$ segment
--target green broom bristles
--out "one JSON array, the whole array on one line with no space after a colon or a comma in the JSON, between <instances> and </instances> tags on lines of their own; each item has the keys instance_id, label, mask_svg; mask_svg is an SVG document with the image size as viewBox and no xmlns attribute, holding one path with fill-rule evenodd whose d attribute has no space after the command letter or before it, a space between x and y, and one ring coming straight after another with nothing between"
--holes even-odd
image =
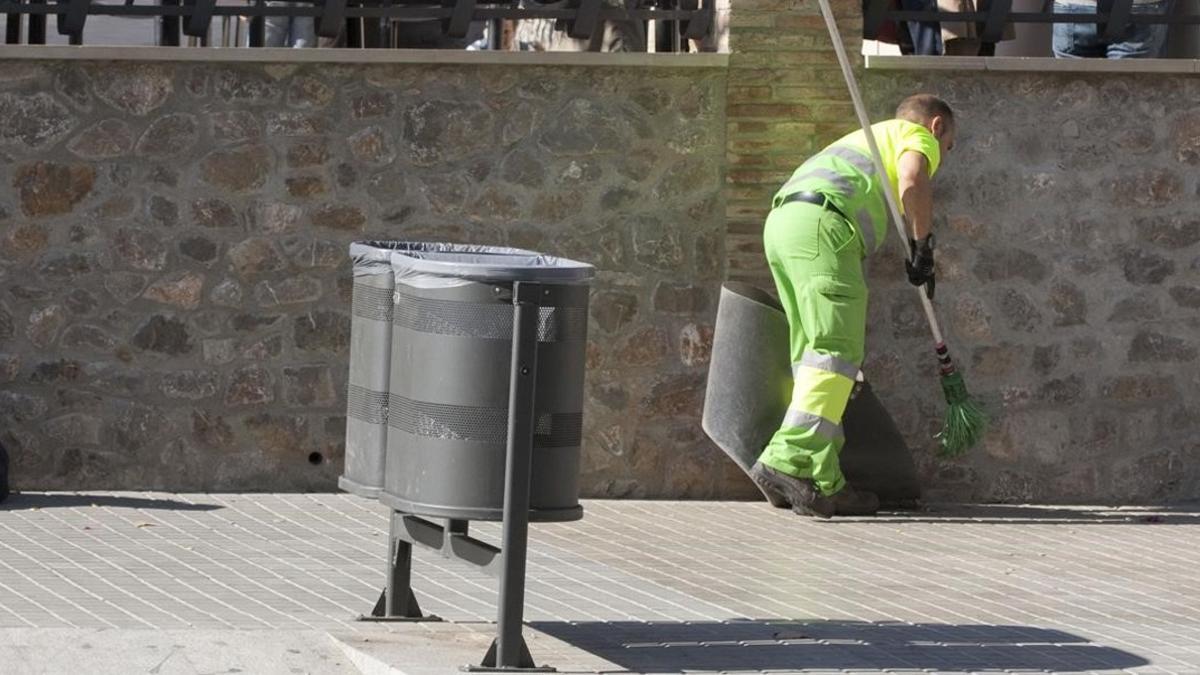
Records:
<instances>
[{"instance_id":1,"label":"green broom bristles","mask_svg":"<svg viewBox=\"0 0 1200 675\"><path fill-rule=\"evenodd\" d=\"M941 383L948 406L945 424L942 430L936 437L940 440L941 448L939 454L944 457L955 457L961 455L981 440L989 420L985 411L968 393L961 374L954 371L942 376Z\"/></svg>"}]
</instances>

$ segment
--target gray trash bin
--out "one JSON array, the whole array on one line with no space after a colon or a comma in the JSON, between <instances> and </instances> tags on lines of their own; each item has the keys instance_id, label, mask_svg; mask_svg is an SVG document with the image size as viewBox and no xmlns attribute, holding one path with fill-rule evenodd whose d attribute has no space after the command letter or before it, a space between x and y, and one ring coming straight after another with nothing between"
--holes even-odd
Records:
<instances>
[{"instance_id":1,"label":"gray trash bin","mask_svg":"<svg viewBox=\"0 0 1200 675\"><path fill-rule=\"evenodd\" d=\"M561 258L499 249L464 252L423 249L395 250L391 256L395 284L387 447L381 503L404 513L462 520L501 520L503 512L514 311L514 283L539 286L532 468L530 481L529 518L533 521L564 521L582 518L578 489L589 289L594 270L591 265Z\"/></svg>"},{"instance_id":2,"label":"gray trash bin","mask_svg":"<svg viewBox=\"0 0 1200 675\"><path fill-rule=\"evenodd\" d=\"M485 254L536 255L522 249L490 248L456 244L392 241L363 241L350 244L349 252L353 267L352 318L347 400L347 416L344 471L338 482L340 489L365 498L377 498L383 486L387 438L388 388L391 360L394 278L390 260L393 251L435 251Z\"/></svg>"}]
</instances>

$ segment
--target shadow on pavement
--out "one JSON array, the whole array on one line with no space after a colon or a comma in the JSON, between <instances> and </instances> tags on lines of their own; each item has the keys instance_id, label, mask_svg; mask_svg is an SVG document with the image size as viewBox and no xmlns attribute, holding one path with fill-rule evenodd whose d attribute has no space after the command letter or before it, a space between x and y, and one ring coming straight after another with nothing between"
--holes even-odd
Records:
<instances>
[{"instance_id":1,"label":"shadow on pavement","mask_svg":"<svg viewBox=\"0 0 1200 675\"><path fill-rule=\"evenodd\" d=\"M115 508L192 511L209 511L225 508L216 504L195 504L177 500L105 495L77 494L13 493L0 506L0 511L11 511L24 509L69 508L96 506Z\"/></svg>"},{"instance_id":2,"label":"shadow on pavement","mask_svg":"<svg viewBox=\"0 0 1200 675\"><path fill-rule=\"evenodd\" d=\"M836 622L792 622L776 620L733 620L725 622L539 622L529 624L536 629L633 672L656 672L748 670L852 670L856 672L932 669L945 672L964 672L1002 670L1069 672L1122 669L1148 665L1148 660L1126 651L1095 644L1084 638L1063 631L1025 626Z\"/></svg>"},{"instance_id":3,"label":"shadow on pavement","mask_svg":"<svg viewBox=\"0 0 1200 675\"><path fill-rule=\"evenodd\" d=\"M839 518L838 521L872 522L935 523L952 524L973 523L996 524L1045 524L1054 525L1071 524L1145 524L1200 525L1200 503L1164 506L1080 507L1032 505L930 505L918 510L902 512L882 512L877 516L869 518Z\"/></svg>"}]
</instances>

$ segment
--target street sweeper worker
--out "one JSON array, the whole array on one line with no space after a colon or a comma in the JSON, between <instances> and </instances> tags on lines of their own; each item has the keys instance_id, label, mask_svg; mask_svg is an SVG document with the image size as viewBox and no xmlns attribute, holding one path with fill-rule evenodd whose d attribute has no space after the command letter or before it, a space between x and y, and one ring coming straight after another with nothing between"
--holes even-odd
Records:
<instances>
[{"instance_id":1,"label":"street sweeper worker","mask_svg":"<svg viewBox=\"0 0 1200 675\"><path fill-rule=\"evenodd\" d=\"M751 478L778 504L787 503L799 514L826 518L836 515L871 515L880 504L875 494L848 486L840 468L839 453L845 441L841 421L864 358L867 298L862 259L880 247L890 226L882 185L863 130L848 134L803 163L775 195L764 229L765 254L789 324L794 385L785 419L751 470ZM901 101L894 119L871 126L887 176L900 200L913 258L905 263L908 279L932 298L935 285L931 179L954 142L956 129L952 109L933 95L918 94Z\"/></svg>"}]
</instances>

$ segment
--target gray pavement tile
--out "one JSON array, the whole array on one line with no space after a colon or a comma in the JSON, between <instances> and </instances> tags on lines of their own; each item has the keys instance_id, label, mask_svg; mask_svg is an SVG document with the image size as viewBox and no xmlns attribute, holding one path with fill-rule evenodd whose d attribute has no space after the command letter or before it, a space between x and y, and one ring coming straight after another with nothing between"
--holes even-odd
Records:
<instances>
[{"instance_id":1,"label":"gray pavement tile","mask_svg":"<svg viewBox=\"0 0 1200 675\"><path fill-rule=\"evenodd\" d=\"M347 657L320 632L188 630L178 631L122 630L97 628L72 629L28 628L0 628L0 667L5 675L50 675L84 673L91 675L129 675L133 673L153 673L159 675L198 675L202 673L244 673L258 675L292 675L296 673L327 675L355 675L359 673Z\"/></svg>"},{"instance_id":2,"label":"gray pavement tile","mask_svg":"<svg viewBox=\"0 0 1200 675\"><path fill-rule=\"evenodd\" d=\"M696 672L1029 673L1200 673L1200 580L1194 573L1194 551L1200 550L1200 515L1184 508L1163 513L1162 524L1146 524L1128 511L1095 508L941 507L918 513L819 524L751 503L587 502L584 521L533 526L528 570L527 637L560 667L589 672ZM457 562L423 551L415 552L414 588L425 609L451 621L444 624L362 624L352 619L372 606L383 583L387 512L376 504L345 495L187 495L156 493L92 493L83 495L18 495L0 511L0 629L329 631L344 635L394 635L402 644L449 645L463 630L485 645L495 616L496 582ZM472 535L496 543L500 532L496 523L472 523Z\"/></svg>"}]
</instances>

